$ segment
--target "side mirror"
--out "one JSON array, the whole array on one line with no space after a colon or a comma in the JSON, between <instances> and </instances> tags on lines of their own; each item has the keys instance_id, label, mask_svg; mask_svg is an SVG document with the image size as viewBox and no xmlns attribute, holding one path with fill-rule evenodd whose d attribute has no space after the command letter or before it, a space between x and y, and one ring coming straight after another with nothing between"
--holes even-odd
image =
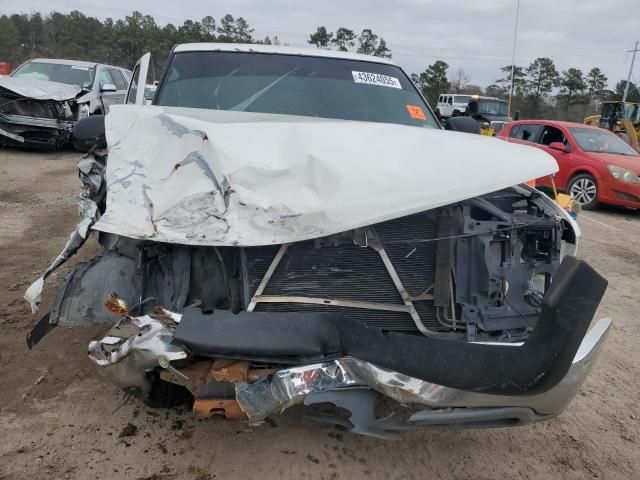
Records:
<instances>
[{"instance_id":1,"label":"side mirror","mask_svg":"<svg viewBox=\"0 0 640 480\"><path fill-rule=\"evenodd\" d=\"M109 84L104 84L100 86L100 91L103 92L115 92L118 90L117 89L116 85L108 83Z\"/></svg>"},{"instance_id":2,"label":"side mirror","mask_svg":"<svg viewBox=\"0 0 640 480\"><path fill-rule=\"evenodd\" d=\"M104 116L102 115L94 115L92 116L86 117L76 122L73 129L72 138L73 144L76 149L82 152L88 152L94 145L98 148L106 148L106 142Z\"/></svg>"},{"instance_id":3,"label":"side mirror","mask_svg":"<svg viewBox=\"0 0 640 480\"><path fill-rule=\"evenodd\" d=\"M568 146L564 144L561 142L553 142L549 144L549 148L563 153L567 153L569 150Z\"/></svg>"},{"instance_id":4,"label":"side mirror","mask_svg":"<svg viewBox=\"0 0 640 480\"><path fill-rule=\"evenodd\" d=\"M448 119L445 124L445 129L448 130L476 134L480 134L480 127L477 121L476 122L473 118L461 116L462 117L452 117Z\"/></svg>"}]
</instances>

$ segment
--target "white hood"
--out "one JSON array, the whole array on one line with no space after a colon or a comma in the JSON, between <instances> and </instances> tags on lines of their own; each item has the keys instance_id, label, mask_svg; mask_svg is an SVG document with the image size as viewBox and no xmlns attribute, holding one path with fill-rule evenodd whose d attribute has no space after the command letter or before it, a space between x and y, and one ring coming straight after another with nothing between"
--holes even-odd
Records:
<instances>
[{"instance_id":1,"label":"white hood","mask_svg":"<svg viewBox=\"0 0 640 480\"><path fill-rule=\"evenodd\" d=\"M305 118L301 117L148 106L115 105L106 119L107 139L110 148L107 170L108 195L106 212L93 229L135 238L182 244L219 246L279 244L320 237L416 213L501 189L558 171L555 159L538 149L508 143L490 137L389 124Z\"/></svg>"},{"instance_id":2,"label":"white hood","mask_svg":"<svg viewBox=\"0 0 640 480\"><path fill-rule=\"evenodd\" d=\"M0 87L7 89L22 96L39 100L49 100L62 101L74 98L82 91L81 87L74 85L70 85L54 82L34 79L26 77L0 77Z\"/></svg>"}]
</instances>

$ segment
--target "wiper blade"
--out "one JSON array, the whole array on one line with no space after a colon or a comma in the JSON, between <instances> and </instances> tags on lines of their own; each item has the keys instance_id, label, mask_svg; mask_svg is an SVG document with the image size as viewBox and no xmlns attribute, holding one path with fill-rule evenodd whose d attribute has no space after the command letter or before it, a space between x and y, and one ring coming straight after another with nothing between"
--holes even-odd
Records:
<instances>
[{"instance_id":1,"label":"wiper blade","mask_svg":"<svg viewBox=\"0 0 640 480\"><path fill-rule=\"evenodd\" d=\"M216 108L220 110L220 105L218 99L218 95L219 91L223 85L226 81L237 73L240 69L240 67L238 67L230 72L230 73L221 80L218 85L215 89L213 93L216 104Z\"/></svg>"},{"instance_id":2,"label":"wiper blade","mask_svg":"<svg viewBox=\"0 0 640 480\"><path fill-rule=\"evenodd\" d=\"M299 69L295 67L260 90L236 105L230 108L229 110L234 111L244 111L255 101L272 88L282 80Z\"/></svg>"}]
</instances>

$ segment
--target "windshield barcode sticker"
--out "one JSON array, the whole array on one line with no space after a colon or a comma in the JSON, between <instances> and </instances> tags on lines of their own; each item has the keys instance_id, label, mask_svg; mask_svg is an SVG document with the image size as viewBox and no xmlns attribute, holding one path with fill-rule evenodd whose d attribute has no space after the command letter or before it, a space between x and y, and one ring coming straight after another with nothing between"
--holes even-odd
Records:
<instances>
[{"instance_id":1,"label":"windshield barcode sticker","mask_svg":"<svg viewBox=\"0 0 640 480\"><path fill-rule=\"evenodd\" d=\"M352 71L353 78L356 83L362 83L366 84L384 86L398 89L402 89L400 82L397 78L380 74L356 71Z\"/></svg>"}]
</instances>

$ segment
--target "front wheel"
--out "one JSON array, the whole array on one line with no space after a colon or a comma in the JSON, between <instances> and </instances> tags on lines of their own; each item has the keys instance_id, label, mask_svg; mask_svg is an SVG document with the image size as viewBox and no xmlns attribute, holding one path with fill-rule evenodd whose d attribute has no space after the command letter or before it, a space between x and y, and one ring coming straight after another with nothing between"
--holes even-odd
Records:
<instances>
[{"instance_id":1,"label":"front wheel","mask_svg":"<svg viewBox=\"0 0 640 480\"><path fill-rule=\"evenodd\" d=\"M598 186L594 176L584 173L577 175L571 179L568 185L567 190L574 201L581 205L582 209L589 210L594 209L598 204Z\"/></svg>"}]
</instances>

